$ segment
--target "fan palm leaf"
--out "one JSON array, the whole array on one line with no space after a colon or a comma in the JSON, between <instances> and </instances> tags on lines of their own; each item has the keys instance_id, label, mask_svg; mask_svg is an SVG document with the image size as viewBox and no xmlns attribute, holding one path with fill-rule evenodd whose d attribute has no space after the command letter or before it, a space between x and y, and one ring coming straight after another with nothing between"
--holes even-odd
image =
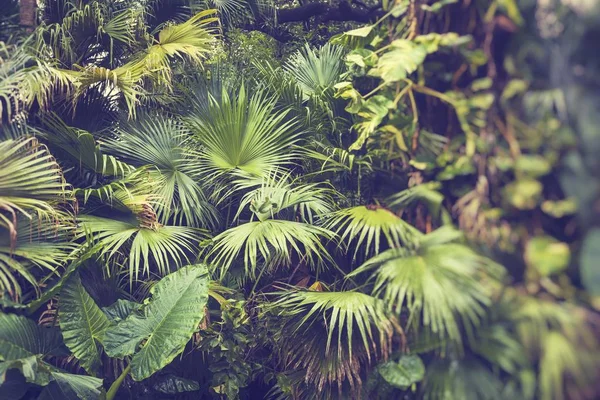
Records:
<instances>
[{"instance_id":1,"label":"fan palm leaf","mask_svg":"<svg viewBox=\"0 0 600 400\"><path fill-rule=\"evenodd\" d=\"M269 218L273 218L277 215L281 215L287 211L291 211L295 216L296 212L302 221L312 224L315 220L332 211L333 197L336 193L333 189L317 184L311 184L301 183L293 179L291 172L281 172L274 170L261 178L253 179L244 179L235 183L238 190L247 189L240 202L236 218L248 207L261 221Z\"/></svg>"},{"instance_id":2,"label":"fan palm leaf","mask_svg":"<svg viewBox=\"0 0 600 400\"><path fill-rule=\"evenodd\" d=\"M307 44L303 50L300 50L293 55L284 66L285 70L294 77L296 81L302 90L306 99L314 95L321 95L325 89L331 88L341 80L340 75L344 72L345 66L343 60L344 48L328 43L318 49L313 49Z\"/></svg>"},{"instance_id":3,"label":"fan palm leaf","mask_svg":"<svg viewBox=\"0 0 600 400\"><path fill-rule=\"evenodd\" d=\"M9 46L0 41L0 120L11 120L20 110L26 109L36 101L42 109L46 108L55 90L64 93L74 92L75 78L70 72L55 68L50 64L29 55L26 50L29 43L28 41L17 47Z\"/></svg>"},{"instance_id":4,"label":"fan palm leaf","mask_svg":"<svg viewBox=\"0 0 600 400\"><path fill-rule=\"evenodd\" d=\"M228 229L214 238L214 248L209 252L208 256L212 264L218 267L222 278L241 253L243 253L243 262L246 273L251 277L255 277L258 265L261 260L268 266L276 266L281 265L288 266L292 263L294 254L301 261L313 266L321 267L328 261L332 261L321 240L332 240L336 236L327 229L295 221L277 220L270 219L262 221L250 222Z\"/></svg>"},{"instance_id":5,"label":"fan palm leaf","mask_svg":"<svg viewBox=\"0 0 600 400\"><path fill-rule=\"evenodd\" d=\"M283 360L286 366L305 369L305 381L315 386L318 392L327 384L336 384L340 390L343 382L347 380L353 389L361 383L360 373L361 365L368 364L375 355L386 358L391 351L393 334L402 333L397 320L386 312L384 304L381 300L359 292L330 292L290 290L279 294L279 299L268 306L284 323L279 326L277 335L283 340L282 349Z\"/></svg>"},{"instance_id":6,"label":"fan palm leaf","mask_svg":"<svg viewBox=\"0 0 600 400\"><path fill-rule=\"evenodd\" d=\"M105 139L104 143L107 150L123 159L127 159L134 167L155 166L156 172L149 170L150 178L156 182L155 189L152 193L159 199L154 206L159 222L166 224L172 219L176 225L184 224L196 227L205 226L215 226L217 213L214 207L208 202L205 194L196 177L191 172L194 166L200 161L185 148L190 145L189 133L183 124L178 120L161 115L152 116L145 114L139 116L136 120L123 123L114 131L115 137Z\"/></svg>"},{"instance_id":7,"label":"fan palm leaf","mask_svg":"<svg viewBox=\"0 0 600 400\"><path fill-rule=\"evenodd\" d=\"M65 203L71 196L70 190L64 179L61 169L45 146L41 144L34 138L22 138L24 139L0 141L0 226L8 229L12 238L16 237L16 225L17 215L21 214L30 219L34 216L47 219L58 217L59 213L55 208L58 204Z\"/></svg>"},{"instance_id":8,"label":"fan palm leaf","mask_svg":"<svg viewBox=\"0 0 600 400\"><path fill-rule=\"evenodd\" d=\"M345 242L347 251L353 243L355 250L353 255L354 259L360 250L366 255L377 254L386 247L397 248L411 243L422 234L409 224L387 209L376 207L358 206L337 211L329 216L325 226L340 235L340 240ZM386 242L384 247L381 242L383 238Z\"/></svg>"},{"instance_id":9,"label":"fan palm leaf","mask_svg":"<svg viewBox=\"0 0 600 400\"><path fill-rule=\"evenodd\" d=\"M231 178L231 174L240 173L252 176L263 176L274 167L280 167L293 163L294 155L289 148L300 139L296 121L286 119L287 111L275 109L276 99L269 98L264 91L256 91L252 96L248 95L243 85L235 98L224 91L220 102L212 97L209 109L198 109L186 121L204 149L200 154L204 161L198 169L211 180L227 175Z\"/></svg>"},{"instance_id":10,"label":"fan palm leaf","mask_svg":"<svg viewBox=\"0 0 600 400\"><path fill-rule=\"evenodd\" d=\"M476 253L468 247L455 241L460 235L448 228L441 228L420 238L416 251L403 248L392 248L372 258L347 276L349 277L376 268L374 275L375 283L373 294L381 297L399 313L405 306L409 313L409 326L424 326L434 334L461 344L461 327L471 329L479 324L492 300L493 286L487 285L478 277L498 278L501 273L501 267Z\"/></svg>"},{"instance_id":11,"label":"fan palm leaf","mask_svg":"<svg viewBox=\"0 0 600 400\"><path fill-rule=\"evenodd\" d=\"M190 255L196 253L198 249L198 243L207 235L201 230L189 227L173 226L142 227L135 221L123 221L87 215L79 216L81 226L79 237L89 237L95 244L95 251L101 256L105 256L109 259L120 256L125 257L128 261L128 266L131 283L139 278L140 272L145 275L156 273L163 276L185 264L190 262Z\"/></svg>"},{"instance_id":12,"label":"fan palm leaf","mask_svg":"<svg viewBox=\"0 0 600 400\"><path fill-rule=\"evenodd\" d=\"M38 222L31 221L24 217L17 219L15 226L17 233L15 237L11 237L6 229L0 228L0 299L5 292L15 300L19 300L23 293L22 286L24 279L37 293L40 283L48 277L59 272L73 256L77 246L72 240L74 235L74 226L54 220L43 219ZM61 218L67 222L66 215Z\"/></svg>"}]
</instances>

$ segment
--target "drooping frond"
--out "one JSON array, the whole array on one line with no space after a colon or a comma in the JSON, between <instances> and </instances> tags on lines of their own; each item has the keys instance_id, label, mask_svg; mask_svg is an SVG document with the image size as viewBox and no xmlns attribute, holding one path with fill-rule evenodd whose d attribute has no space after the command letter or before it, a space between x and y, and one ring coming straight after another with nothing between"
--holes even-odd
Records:
<instances>
[{"instance_id":1,"label":"drooping frond","mask_svg":"<svg viewBox=\"0 0 600 400\"><path fill-rule=\"evenodd\" d=\"M222 278L235 260L243 254L243 262L246 272L252 277L256 276L256 271L261 263L267 264L262 268L270 267L289 266L293 261L305 263L312 267L322 267L326 261L331 261L328 253L322 242L324 240L331 240L336 236L327 229L312 225L294 221L268 219L263 221L250 222L228 229L214 238L214 247L210 252L208 256L212 264L218 268Z\"/></svg>"},{"instance_id":2,"label":"drooping frond","mask_svg":"<svg viewBox=\"0 0 600 400\"><path fill-rule=\"evenodd\" d=\"M60 203L66 202L71 196L70 188L65 181L60 167L44 145L40 144L35 138L25 138L17 140L10 140L0 141L0 227L7 228L12 238L16 238L16 227L17 215L20 214L32 220L34 216L41 219L50 219L58 216L58 212L54 207Z\"/></svg>"},{"instance_id":3,"label":"drooping frond","mask_svg":"<svg viewBox=\"0 0 600 400\"><path fill-rule=\"evenodd\" d=\"M86 169L101 175L111 177L122 177L131 172L133 168L125 162L103 152L92 134L84 130L69 126L55 114L47 114L43 119L44 128L42 132L44 138L49 142L55 153L70 158L70 164L81 169Z\"/></svg>"},{"instance_id":4,"label":"drooping frond","mask_svg":"<svg viewBox=\"0 0 600 400\"><path fill-rule=\"evenodd\" d=\"M284 365L289 368L304 370L306 383L313 385L319 393L326 385L335 385L341 390L342 384L347 380L352 388L360 388L361 382L360 372L362 367L369 364L375 358L386 358L392 350L392 336L402 332L395 318L387 313L381 300L359 292L327 292L290 290L280 294L280 298L268 307L284 322L277 329L275 340L282 340L281 348Z\"/></svg>"},{"instance_id":5,"label":"drooping frond","mask_svg":"<svg viewBox=\"0 0 600 400\"><path fill-rule=\"evenodd\" d=\"M95 244L95 248L100 256L105 256L109 259L120 256L125 257L128 261L131 284L139 278L140 272L145 275L152 273L165 275L183 265L190 262L190 258L197 250L198 243L207 236L202 230L179 226L158 226L153 228L143 227L133 221L123 221L106 218L85 215L78 218L81 224L80 238L88 236Z\"/></svg>"},{"instance_id":6,"label":"drooping frond","mask_svg":"<svg viewBox=\"0 0 600 400\"><path fill-rule=\"evenodd\" d=\"M236 218L248 207L260 221L271 218L277 215L287 214L291 216L298 215L303 222L312 223L332 211L334 190L323 185L315 184L304 184L293 180L289 171L281 173L277 170L273 170L262 178L252 179L243 179L235 183L238 190L244 188L246 192L240 202Z\"/></svg>"},{"instance_id":7,"label":"drooping frond","mask_svg":"<svg viewBox=\"0 0 600 400\"><path fill-rule=\"evenodd\" d=\"M43 110L47 107L54 90L66 93L74 92L75 78L70 72L56 68L52 65L33 57L27 53L28 41L18 47L10 47L0 41L0 123L4 120L9 121L22 110L26 110L36 101Z\"/></svg>"},{"instance_id":8,"label":"drooping frond","mask_svg":"<svg viewBox=\"0 0 600 400\"><path fill-rule=\"evenodd\" d=\"M416 251L403 248L392 248L372 258L350 274L349 277L376 268L372 276L375 280L374 295L380 296L399 313L405 307L410 313L409 326L415 328L423 326L439 337L446 338L461 343L461 328L471 329L479 324L486 311L486 307L490 305L493 287L485 284L481 277L485 277L493 282L501 272L501 268L489 260L479 255L464 244L455 243L457 236L455 232L445 228L441 228L419 239Z\"/></svg>"},{"instance_id":9,"label":"drooping frond","mask_svg":"<svg viewBox=\"0 0 600 400\"><path fill-rule=\"evenodd\" d=\"M406 189L394 195L390 196L387 200L388 207L397 207L402 209L420 204L424 204L428 209L431 215L436 219L443 219L449 222L450 218L447 210L442 207L442 202L445 198L438 190L442 186L437 182L427 182Z\"/></svg>"},{"instance_id":10,"label":"drooping frond","mask_svg":"<svg viewBox=\"0 0 600 400\"><path fill-rule=\"evenodd\" d=\"M592 385L597 376L596 371L600 368L598 346L598 340L594 332L593 321L597 317L587 310L572 305L556 303L539 299L509 293L507 305L509 309L507 315L516 325L517 336L523 345L530 360L539 363L538 378L538 394L540 398L549 399L563 399L568 398L569 394L576 394L584 391Z\"/></svg>"},{"instance_id":11,"label":"drooping frond","mask_svg":"<svg viewBox=\"0 0 600 400\"><path fill-rule=\"evenodd\" d=\"M23 280L27 281L30 287L38 291L39 283L49 276L60 273L59 268L64 266L73 255L78 246L72 240L74 236L75 227L73 223L69 223L68 215L61 215L57 213L54 220L42 219L38 221L33 221L23 217L18 218L14 226L17 236L11 237L9 230L0 227L0 299L5 292L15 300L19 300L23 292L22 288Z\"/></svg>"},{"instance_id":12,"label":"drooping frond","mask_svg":"<svg viewBox=\"0 0 600 400\"><path fill-rule=\"evenodd\" d=\"M367 255L377 254L388 247L395 248L411 243L422 234L409 224L387 209L379 207L358 206L337 211L327 218L326 227L336 232L345 243L347 252L353 245L355 249L353 255L354 259L359 251Z\"/></svg>"}]
</instances>

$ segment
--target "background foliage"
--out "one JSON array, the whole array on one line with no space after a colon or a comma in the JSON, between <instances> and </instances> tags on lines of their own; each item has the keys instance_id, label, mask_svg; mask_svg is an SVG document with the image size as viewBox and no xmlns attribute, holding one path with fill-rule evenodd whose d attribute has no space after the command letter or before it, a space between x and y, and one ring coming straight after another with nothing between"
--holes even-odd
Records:
<instances>
[{"instance_id":1,"label":"background foliage","mask_svg":"<svg viewBox=\"0 0 600 400\"><path fill-rule=\"evenodd\" d=\"M597 52L592 51L600 26L600 3L593 0L425 0L304 2L240 0L66 0L52 1L6 0L0 14L0 399L185 399L593 399L598 391L600 201Z\"/></svg>"}]
</instances>

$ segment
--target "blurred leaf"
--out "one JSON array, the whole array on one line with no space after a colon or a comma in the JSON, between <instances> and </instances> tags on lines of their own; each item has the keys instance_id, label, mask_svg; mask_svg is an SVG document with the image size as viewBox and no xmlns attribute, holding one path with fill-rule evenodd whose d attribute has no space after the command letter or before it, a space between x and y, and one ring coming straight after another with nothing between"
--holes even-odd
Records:
<instances>
[{"instance_id":1,"label":"blurred leaf","mask_svg":"<svg viewBox=\"0 0 600 400\"><path fill-rule=\"evenodd\" d=\"M443 8L444 7L448 5L457 3L459 1L457 0L440 0L430 5L425 4L421 5L421 8L425 11L436 13L440 12Z\"/></svg>"},{"instance_id":2,"label":"blurred leaf","mask_svg":"<svg viewBox=\"0 0 600 400\"><path fill-rule=\"evenodd\" d=\"M575 200L571 198L566 199L558 201L553 201L547 200L542 203L541 208L543 212L556 218L560 218L567 215L572 215L576 213L578 208Z\"/></svg>"},{"instance_id":3,"label":"blurred leaf","mask_svg":"<svg viewBox=\"0 0 600 400\"><path fill-rule=\"evenodd\" d=\"M504 191L505 199L514 207L521 210L530 210L536 207L539 202L543 187L539 181L532 179L523 179L511 183L505 186Z\"/></svg>"},{"instance_id":4,"label":"blurred leaf","mask_svg":"<svg viewBox=\"0 0 600 400\"><path fill-rule=\"evenodd\" d=\"M570 259L570 251L568 245L548 236L535 237L528 241L525 251L525 259L528 265L534 268L543 276L549 276L563 271L568 266Z\"/></svg>"},{"instance_id":5,"label":"blurred leaf","mask_svg":"<svg viewBox=\"0 0 600 400\"><path fill-rule=\"evenodd\" d=\"M515 169L518 176L523 177L537 178L544 175L548 174L551 170L551 164L547 159L540 155L520 155L516 160L515 165Z\"/></svg>"},{"instance_id":6,"label":"blurred leaf","mask_svg":"<svg viewBox=\"0 0 600 400\"><path fill-rule=\"evenodd\" d=\"M596 228L587 233L582 246L580 256L580 262L581 276L583 284L592 296L600 296L600 270L599 266L600 258L600 228Z\"/></svg>"}]
</instances>

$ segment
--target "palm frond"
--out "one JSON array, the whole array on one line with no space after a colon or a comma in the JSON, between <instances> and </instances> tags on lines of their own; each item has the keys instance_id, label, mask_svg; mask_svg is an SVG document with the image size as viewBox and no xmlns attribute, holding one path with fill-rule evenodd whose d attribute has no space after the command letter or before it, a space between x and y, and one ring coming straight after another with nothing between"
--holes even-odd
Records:
<instances>
[{"instance_id":1,"label":"palm frond","mask_svg":"<svg viewBox=\"0 0 600 400\"><path fill-rule=\"evenodd\" d=\"M199 155L205 160L198 170L210 180L236 173L242 173L251 176L263 176L273 168L292 164L295 155L290 152L290 147L300 139L296 121L286 119L287 112L275 109L276 100L268 97L264 91L258 91L249 97L243 85L235 98L224 91L220 102L213 98L208 109L198 109L186 120L198 141L204 148Z\"/></svg>"},{"instance_id":2,"label":"palm frond","mask_svg":"<svg viewBox=\"0 0 600 400\"><path fill-rule=\"evenodd\" d=\"M130 165L110 155L104 154L94 136L87 131L69 126L55 114L46 114L42 120L44 127L42 131L43 136L50 144L57 154L60 154L70 158L71 164L82 169L88 169L94 173L110 177L122 177L130 173L133 169Z\"/></svg>"},{"instance_id":3,"label":"palm frond","mask_svg":"<svg viewBox=\"0 0 600 400\"><path fill-rule=\"evenodd\" d=\"M340 75L344 72L345 66L343 60L344 48L328 43L318 49L313 49L307 44L304 49L300 50L292 56L284 66L285 70L294 77L302 90L306 99L314 95L321 95L326 89L331 88L341 80Z\"/></svg>"},{"instance_id":4,"label":"palm frond","mask_svg":"<svg viewBox=\"0 0 600 400\"><path fill-rule=\"evenodd\" d=\"M598 346L598 341L593 326L598 323L597 317L586 310L572 305L555 303L528 296L520 296L510 292L507 300L508 316L516 325L516 333L531 362L539 362L538 377L538 396L544 399L564 399L584 391L592 385L597 377L596 371L600 368Z\"/></svg>"},{"instance_id":5,"label":"palm frond","mask_svg":"<svg viewBox=\"0 0 600 400\"><path fill-rule=\"evenodd\" d=\"M396 194L391 196L386 200L389 207L397 207L402 209L417 205L422 203L427 207L430 213L434 218L449 221L451 220L448 211L441 206L445 196L438 191L441 186L438 182L427 182L406 189Z\"/></svg>"},{"instance_id":6,"label":"palm frond","mask_svg":"<svg viewBox=\"0 0 600 400\"><path fill-rule=\"evenodd\" d=\"M121 123L113 133L115 138L108 138L104 140L106 148L109 152L129 161L136 167L154 166L156 171L149 170L149 179L156 181L155 189L152 193L158 198L155 208L159 222L166 224L171 220L178 225L185 224L197 227L208 227L216 225L217 211L209 202L195 175L191 172L200 160L185 148L190 147L189 132L179 120L161 115L151 116L147 114L137 116L136 120Z\"/></svg>"},{"instance_id":7,"label":"palm frond","mask_svg":"<svg viewBox=\"0 0 600 400\"><path fill-rule=\"evenodd\" d=\"M17 140L0 141L0 226L8 229L12 238L16 237L16 222L18 213L32 220L34 216L41 219L48 219L57 218L59 214L55 206L68 201L71 196L70 188L66 183L61 169L45 146L41 144L34 138L25 138Z\"/></svg>"},{"instance_id":8,"label":"palm frond","mask_svg":"<svg viewBox=\"0 0 600 400\"><path fill-rule=\"evenodd\" d=\"M75 81L74 77L70 72L55 68L53 65L47 63L28 54L27 49L29 41L17 47L9 46L0 41L0 121L5 120L9 121L23 109L27 109L36 101L43 110L47 107L54 90L66 93L74 93Z\"/></svg>"},{"instance_id":9,"label":"palm frond","mask_svg":"<svg viewBox=\"0 0 600 400\"><path fill-rule=\"evenodd\" d=\"M478 326L486 311L486 307L490 305L494 287L490 283L484 284L483 277L493 282L501 273L501 267L487 259L478 255L466 245L454 242L460 235L448 228L441 228L419 239L416 251L403 248L392 248L372 258L347 276L351 277L374 268L377 268L371 279L375 279L373 294L381 297L399 313L405 306L409 313L409 327L423 326L439 337L450 339L461 345L461 329L471 329Z\"/></svg>"},{"instance_id":10,"label":"palm frond","mask_svg":"<svg viewBox=\"0 0 600 400\"><path fill-rule=\"evenodd\" d=\"M392 349L392 335L402 333L397 320L388 314L381 300L359 292L326 292L289 290L279 295L279 299L268 306L285 323L278 325L276 338L282 339L281 349L284 365L295 369L300 368L305 370L305 382L315 386L319 393L327 385L337 385L340 391L344 381L348 380L351 387L355 389L360 388L361 382L360 372L362 367L371 363L374 358L386 359Z\"/></svg>"},{"instance_id":11,"label":"palm frond","mask_svg":"<svg viewBox=\"0 0 600 400\"><path fill-rule=\"evenodd\" d=\"M226 230L214 238L214 248L209 252L208 256L212 264L218 268L222 278L239 255L243 252L243 263L247 274L251 277L256 277L256 270L261 262L266 265L262 268L285 266L289 266L293 260L307 264L312 267L323 267L327 261L333 262L321 240L333 240L335 235L327 229L295 221L277 220L270 219L263 221L249 222Z\"/></svg>"},{"instance_id":12,"label":"palm frond","mask_svg":"<svg viewBox=\"0 0 600 400\"><path fill-rule=\"evenodd\" d=\"M215 30L210 25L218 21L215 16L215 10L206 10L199 13L182 23L167 26L159 32L157 43L149 47L145 54L137 61L133 63L143 63L146 70L158 77L159 82L171 85L170 74L171 69L169 63L172 58L177 57L182 58L186 57L199 64L207 55L211 49L211 45L215 38Z\"/></svg>"},{"instance_id":13,"label":"palm frond","mask_svg":"<svg viewBox=\"0 0 600 400\"><path fill-rule=\"evenodd\" d=\"M17 233L13 238L6 229L0 228L0 299L5 291L15 300L19 300L22 294L23 279L36 291L39 292L39 285L48 277L59 272L59 268L65 266L68 261L72 257L78 246L73 241L75 227L73 223L69 224L69 219L67 215L63 215L54 220L42 219L36 222L22 217L18 219L14 227Z\"/></svg>"},{"instance_id":14,"label":"palm frond","mask_svg":"<svg viewBox=\"0 0 600 400\"><path fill-rule=\"evenodd\" d=\"M378 253L387 247L396 248L411 243L422 234L409 224L387 209L379 207L358 206L337 211L329 216L325 226L340 235L340 240L345 242L347 251L352 245L356 248L353 255L355 259L359 251L363 252L366 256ZM382 247L382 239L386 241Z\"/></svg>"},{"instance_id":15,"label":"palm frond","mask_svg":"<svg viewBox=\"0 0 600 400\"><path fill-rule=\"evenodd\" d=\"M116 257L123 257L127 259L131 284L139 278L140 272L147 276L153 273L163 276L184 265L190 263L190 257L197 252L199 242L208 236L201 230L189 227L173 226L159 226L152 228L140 226L136 221L123 221L93 216L85 215L78 218L81 225L79 237L89 237L95 244L95 251L101 256L105 256L109 259Z\"/></svg>"},{"instance_id":16,"label":"palm frond","mask_svg":"<svg viewBox=\"0 0 600 400\"><path fill-rule=\"evenodd\" d=\"M280 215L290 211L294 215L298 214L302 222L312 223L332 211L333 198L335 191L322 185L300 183L293 179L290 171L280 173L276 169L261 178L253 179L244 179L239 182L234 182L238 190L246 189L246 191L240 202L236 218L248 207L260 221Z\"/></svg>"}]
</instances>

